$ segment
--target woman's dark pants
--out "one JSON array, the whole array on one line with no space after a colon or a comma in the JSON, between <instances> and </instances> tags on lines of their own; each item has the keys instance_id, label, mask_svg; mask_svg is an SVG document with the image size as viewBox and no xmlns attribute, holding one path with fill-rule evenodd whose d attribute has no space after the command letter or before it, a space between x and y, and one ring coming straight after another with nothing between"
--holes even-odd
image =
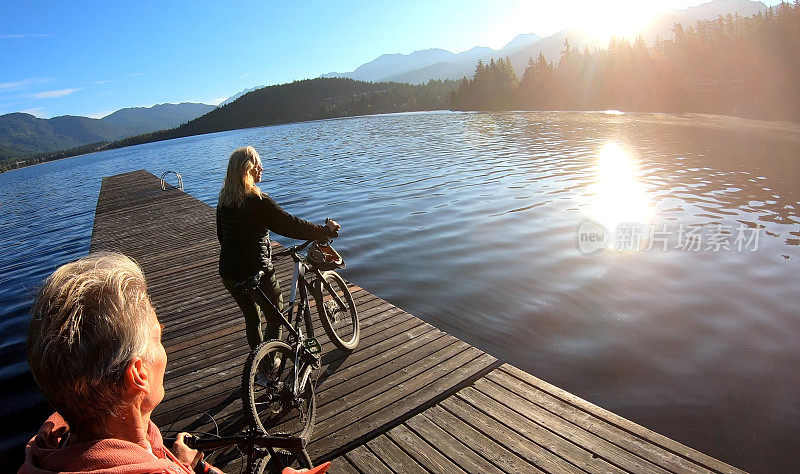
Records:
<instances>
[{"instance_id":1,"label":"woman's dark pants","mask_svg":"<svg viewBox=\"0 0 800 474\"><path fill-rule=\"evenodd\" d=\"M252 349L265 340L280 339L282 326L280 322L280 317L275 313L275 309L270 306L263 308L257 305L255 301L245 294L236 292L235 287L239 282L227 279L221 278L224 286L231 294L245 316L247 341ZM282 312L283 308L283 300L279 282L274 270L265 270L265 274L261 280L260 287L272 303ZM262 312L266 321L266 329L262 334Z\"/></svg>"}]
</instances>

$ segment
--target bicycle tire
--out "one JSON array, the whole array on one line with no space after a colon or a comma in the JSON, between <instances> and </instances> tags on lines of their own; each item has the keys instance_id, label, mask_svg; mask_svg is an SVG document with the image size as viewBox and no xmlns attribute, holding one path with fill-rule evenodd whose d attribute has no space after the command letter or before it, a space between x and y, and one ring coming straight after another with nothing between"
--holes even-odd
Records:
<instances>
[{"instance_id":1,"label":"bicycle tire","mask_svg":"<svg viewBox=\"0 0 800 474\"><path fill-rule=\"evenodd\" d=\"M277 462L269 455L260 458L256 460L252 474L278 474L282 472L283 468L288 467L298 467L302 469L311 469L313 466L307 453L299 454L284 450L275 450L275 454L281 458Z\"/></svg>"},{"instance_id":2,"label":"bicycle tire","mask_svg":"<svg viewBox=\"0 0 800 474\"><path fill-rule=\"evenodd\" d=\"M335 271L327 271L321 275L348 308L343 308L333 299L322 281L316 280L314 291L315 304L322 326L335 346L344 351L352 351L358 344L360 336L360 328L356 306L346 283Z\"/></svg>"},{"instance_id":3,"label":"bicycle tire","mask_svg":"<svg viewBox=\"0 0 800 474\"><path fill-rule=\"evenodd\" d=\"M301 395L296 403L291 391L294 379L293 349L283 341L272 340L263 343L252 350L246 361L242 379L243 407L252 424L258 429L270 435L287 434L309 440L312 433L315 414L315 397L314 384L310 374L313 369L310 365L304 366L300 375ZM268 364L272 359L272 369L266 369L264 364Z\"/></svg>"}]
</instances>

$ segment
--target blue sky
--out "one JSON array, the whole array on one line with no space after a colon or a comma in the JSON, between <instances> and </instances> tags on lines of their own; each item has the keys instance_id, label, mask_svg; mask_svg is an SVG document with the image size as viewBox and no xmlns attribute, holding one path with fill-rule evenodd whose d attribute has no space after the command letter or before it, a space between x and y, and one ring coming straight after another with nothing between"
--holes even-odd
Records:
<instances>
[{"instance_id":1,"label":"blue sky","mask_svg":"<svg viewBox=\"0 0 800 474\"><path fill-rule=\"evenodd\" d=\"M406 1L313 1L251 2L161 1L53 2L0 0L0 114L24 110L43 118L66 114L100 117L120 108L186 101L216 103L244 89L314 77L330 71L350 71L384 53L406 53L435 46L458 53L474 46L500 47L522 32L548 35L574 23L596 0L532 1L512 0ZM659 6L677 8L700 4L701 0L654 0ZM625 7L626 0L618 0L616 6Z\"/></svg>"}]
</instances>

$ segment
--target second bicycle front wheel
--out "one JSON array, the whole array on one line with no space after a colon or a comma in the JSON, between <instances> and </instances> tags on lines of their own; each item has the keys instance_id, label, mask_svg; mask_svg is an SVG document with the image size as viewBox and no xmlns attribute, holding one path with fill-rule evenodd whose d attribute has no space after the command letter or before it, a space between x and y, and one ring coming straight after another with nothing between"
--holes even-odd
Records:
<instances>
[{"instance_id":1,"label":"second bicycle front wheel","mask_svg":"<svg viewBox=\"0 0 800 474\"><path fill-rule=\"evenodd\" d=\"M322 273L325 283L317 279L314 290L315 303L322 324L331 341L340 349L347 351L353 350L358 344L360 335L358 315L354 301L345 281L339 275L332 271Z\"/></svg>"},{"instance_id":2,"label":"second bicycle front wheel","mask_svg":"<svg viewBox=\"0 0 800 474\"><path fill-rule=\"evenodd\" d=\"M267 455L257 460L254 465L253 474L277 474L282 473L283 469L287 467L305 469L309 469L313 467L307 452L291 452L283 450L275 450L275 456Z\"/></svg>"},{"instance_id":3,"label":"second bicycle front wheel","mask_svg":"<svg viewBox=\"0 0 800 474\"><path fill-rule=\"evenodd\" d=\"M291 347L282 341L273 340L262 343L252 350L246 361L242 381L243 401L244 409L253 425L267 434L287 434L308 440L312 432L315 412L315 403L314 384L311 378L312 367L308 365L302 366L298 376L299 393L297 397L293 392L295 377L294 353Z\"/></svg>"}]
</instances>

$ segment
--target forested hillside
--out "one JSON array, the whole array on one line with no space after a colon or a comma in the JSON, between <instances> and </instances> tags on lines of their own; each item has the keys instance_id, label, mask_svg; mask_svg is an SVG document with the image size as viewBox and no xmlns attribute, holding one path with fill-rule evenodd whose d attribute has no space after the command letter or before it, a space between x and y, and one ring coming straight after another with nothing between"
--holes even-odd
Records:
<instances>
[{"instance_id":1,"label":"forested hillside","mask_svg":"<svg viewBox=\"0 0 800 474\"><path fill-rule=\"evenodd\" d=\"M566 40L557 64L541 56L530 59L522 79L518 81L509 62L505 60L478 65L474 77L463 81L453 98L453 108L465 110L527 109L532 110L592 110L619 109L627 111L698 112L734 115L769 120L800 121L800 5L783 4L750 17L730 15L690 26L674 25L672 39L657 41L650 47L640 38L632 43L624 39L613 39L605 50L575 50Z\"/></svg>"},{"instance_id":2,"label":"forested hillside","mask_svg":"<svg viewBox=\"0 0 800 474\"><path fill-rule=\"evenodd\" d=\"M261 88L246 94L235 101L177 128L129 138L112 143L107 147L112 148L153 141L228 130L303 121L361 115L443 109L449 108L451 95L458 85L457 81L431 81L424 85L415 85L396 83L373 83L344 78L317 78Z\"/></svg>"}]
</instances>

